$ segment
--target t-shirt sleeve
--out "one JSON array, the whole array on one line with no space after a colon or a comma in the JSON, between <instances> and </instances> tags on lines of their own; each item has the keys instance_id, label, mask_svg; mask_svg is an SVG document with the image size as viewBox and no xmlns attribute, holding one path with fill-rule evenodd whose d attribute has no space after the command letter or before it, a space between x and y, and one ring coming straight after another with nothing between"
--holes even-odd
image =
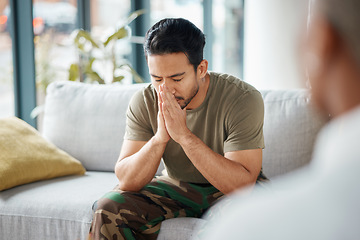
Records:
<instances>
[{"instance_id":1,"label":"t-shirt sleeve","mask_svg":"<svg viewBox=\"0 0 360 240\"><path fill-rule=\"evenodd\" d=\"M145 90L142 90L135 93L131 99L127 110L126 117L126 126L124 140L144 141L149 141L154 134L151 125L149 113L148 108L146 104L143 92Z\"/></svg>"},{"instance_id":2,"label":"t-shirt sleeve","mask_svg":"<svg viewBox=\"0 0 360 240\"><path fill-rule=\"evenodd\" d=\"M246 93L245 95L233 102L232 106L230 108L228 116L226 120L225 126L227 134L224 144L224 152L238 151L240 150L253 149L264 148L263 126L264 118L264 106L263 99L261 95L258 91L254 90Z\"/></svg>"}]
</instances>

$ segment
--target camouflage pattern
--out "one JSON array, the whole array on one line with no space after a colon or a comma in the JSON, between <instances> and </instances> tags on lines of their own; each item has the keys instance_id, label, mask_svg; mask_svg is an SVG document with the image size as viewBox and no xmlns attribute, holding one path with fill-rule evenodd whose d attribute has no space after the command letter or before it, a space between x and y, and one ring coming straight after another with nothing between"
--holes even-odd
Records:
<instances>
[{"instance_id":1,"label":"camouflage pattern","mask_svg":"<svg viewBox=\"0 0 360 240\"><path fill-rule=\"evenodd\" d=\"M90 232L89 239L104 239L108 240L121 239L156 239L160 230L161 222L167 219L179 217L201 217L205 210L207 210L215 201L223 196L221 192L211 185L194 184L177 181L165 176L161 176L155 178L140 191L136 192L123 191L116 187L102 198L94 204L94 218Z\"/></svg>"}]
</instances>

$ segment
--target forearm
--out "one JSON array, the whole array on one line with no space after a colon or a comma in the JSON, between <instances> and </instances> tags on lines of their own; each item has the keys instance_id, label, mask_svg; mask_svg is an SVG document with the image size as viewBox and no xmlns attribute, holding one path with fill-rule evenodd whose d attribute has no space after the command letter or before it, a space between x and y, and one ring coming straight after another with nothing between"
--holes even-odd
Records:
<instances>
[{"instance_id":1,"label":"forearm","mask_svg":"<svg viewBox=\"0 0 360 240\"><path fill-rule=\"evenodd\" d=\"M124 157L120 157L115 167L115 172L118 179L120 188L125 191L138 191L148 183L150 182L155 175L159 165L166 146L166 143L158 141L156 137L152 137L138 152L130 156Z\"/></svg>"},{"instance_id":2,"label":"forearm","mask_svg":"<svg viewBox=\"0 0 360 240\"><path fill-rule=\"evenodd\" d=\"M225 194L229 193L239 188L250 184L254 184L256 180L256 176L254 179L254 174L252 174L240 163L229 159L215 152L193 134L190 132L182 139L180 144L188 157L194 165L211 184L219 190Z\"/></svg>"}]
</instances>

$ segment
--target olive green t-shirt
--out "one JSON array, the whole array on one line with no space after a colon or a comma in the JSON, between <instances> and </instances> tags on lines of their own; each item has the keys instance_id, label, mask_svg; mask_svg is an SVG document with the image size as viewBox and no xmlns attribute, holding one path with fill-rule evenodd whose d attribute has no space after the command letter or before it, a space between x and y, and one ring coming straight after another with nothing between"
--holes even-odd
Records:
<instances>
[{"instance_id":1,"label":"olive green t-shirt","mask_svg":"<svg viewBox=\"0 0 360 240\"><path fill-rule=\"evenodd\" d=\"M210 76L210 81L208 91L205 99L199 107L191 110L187 110L187 127L210 148L215 152L222 155L227 152L250 149L264 148L263 130L264 110L263 100L261 94L252 86L231 75L209 72ZM157 94L154 87L150 85L134 94L130 102L127 113L125 139L139 141L148 141L153 137L157 130L157 115L158 109L157 98ZM209 183L196 168L188 158L179 144L171 139L167 145L163 157L164 163L167 171L170 177L182 181L196 183Z\"/></svg>"}]
</instances>

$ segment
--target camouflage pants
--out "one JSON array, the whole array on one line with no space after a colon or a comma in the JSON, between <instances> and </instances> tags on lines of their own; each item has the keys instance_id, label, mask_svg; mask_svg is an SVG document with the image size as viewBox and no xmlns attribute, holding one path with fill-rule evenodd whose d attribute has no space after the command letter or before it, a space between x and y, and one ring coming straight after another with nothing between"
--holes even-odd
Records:
<instances>
[{"instance_id":1,"label":"camouflage pants","mask_svg":"<svg viewBox=\"0 0 360 240\"><path fill-rule=\"evenodd\" d=\"M94 209L95 213L90 233L90 239L105 239L110 240L119 239L156 239L160 229L161 222L167 219L179 217L201 217L205 210L209 208L216 200L224 195L211 185L203 185L180 182L164 176L155 178L140 191L136 192L122 191L117 187L94 204Z\"/></svg>"}]
</instances>

